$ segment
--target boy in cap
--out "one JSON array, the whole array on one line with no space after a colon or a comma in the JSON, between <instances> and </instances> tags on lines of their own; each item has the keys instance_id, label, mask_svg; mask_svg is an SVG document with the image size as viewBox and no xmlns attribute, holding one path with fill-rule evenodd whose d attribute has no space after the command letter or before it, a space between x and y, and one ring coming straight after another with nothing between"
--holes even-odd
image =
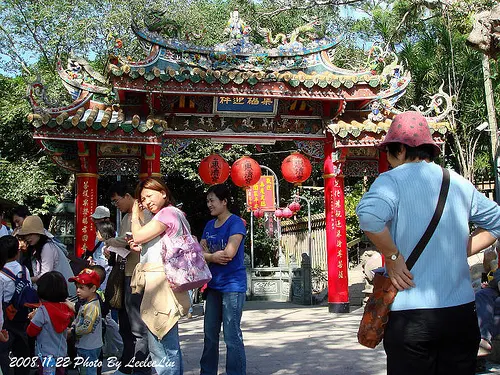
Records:
<instances>
[{"instance_id":1,"label":"boy in cap","mask_svg":"<svg viewBox=\"0 0 500 375\"><path fill-rule=\"evenodd\" d=\"M93 269L85 268L80 274L69 279L70 282L75 282L77 290L77 297L84 302L78 313L73 325L71 333L75 336L76 341L75 345L77 350L78 357L76 359L75 364L80 366L80 374L93 375L97 375L97 368L101 366L99 358L103 344L102 335L102 317L100 303L97 294L97 290L100 284L100 277Z\"/></svg>"}]
</instances>

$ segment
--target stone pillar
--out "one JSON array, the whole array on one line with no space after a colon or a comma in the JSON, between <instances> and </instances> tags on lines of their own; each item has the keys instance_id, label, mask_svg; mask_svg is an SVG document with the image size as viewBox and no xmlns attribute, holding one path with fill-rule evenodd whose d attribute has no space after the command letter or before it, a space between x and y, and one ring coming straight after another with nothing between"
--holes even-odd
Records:
<instances>
[{"instance_id":1,"label":"stone pillar","mask_svg":"<svg viewBox=\"0 0 500 375\"><path fill-rule=\"evenodd\" d=\"M160 164L161 146L159 145L154 145L145 145L143 146L141 162L141 168L139 176L139 179L145 179L149 177L161 177L160 167L161 163Z\"/></svg>"},{"instance_id":2,"label":"stone pillar","mask_svg":"<svg viewBox=\"0 0 500 375\"><path fill-rule=\"evenodd\" d=\"M312 278L311 259L309 255L305 253L302 254L301 270L303 290L303 305L312 305Z\"/></svg>"},{"instance_id":3,"label":"stone pillar","mask_svg":"<svg viewBox=\"0 0 500 375\"><path fill-rule=\"evenodd\" d=\"M94 211L97 205L97 182L98 178L97 169L96 143L78 142L78 154L80 159L81 169L81 173L76 173L76 186L75 213L75 255L79 257L88 249L93 249L95 244L96 230L90 216Z\"/></svg>"},{"instance_id":4,"label":"stone pillar","mask_svg":"<svg viewBox=\"0 0 500 375\"><path fill-rule=\"evenodd\" d=\"M345 161L346 149L336 150L333 147L333 139L329 135L325 143L324 177L325 208L326 222L326 237L328 268L328 297L329 311L335 313L349 313L348 279L348 263L346 233L345 208L344 195L344 177L342 173L342 166Z\"/></svg>"}]
</instances>

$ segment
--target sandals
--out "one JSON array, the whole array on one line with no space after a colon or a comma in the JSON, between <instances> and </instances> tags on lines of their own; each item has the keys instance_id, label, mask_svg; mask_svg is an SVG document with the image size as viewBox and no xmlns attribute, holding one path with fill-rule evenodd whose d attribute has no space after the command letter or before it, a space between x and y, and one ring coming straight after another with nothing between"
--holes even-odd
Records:
<instances>
[{"instance_id":1,"label":"sandals","mask_svg":"<svg viewBox=\"0 0 500 375\"><path fill-rule=\"evenodd\" d=\"M477 356L479 357L483 357L488 355L491 353L492 349L491 343L487 340L482 338L480 342L478 351Z\"/></svg>"}]
</instances>

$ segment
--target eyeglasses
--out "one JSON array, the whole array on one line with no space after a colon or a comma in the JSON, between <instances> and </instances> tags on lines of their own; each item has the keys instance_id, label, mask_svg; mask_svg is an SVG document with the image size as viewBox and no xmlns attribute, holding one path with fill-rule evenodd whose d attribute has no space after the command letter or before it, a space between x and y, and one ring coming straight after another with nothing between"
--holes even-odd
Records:
<instances>
[{"instance_id":1,"label":"eyeglasses","mask_svg":"<svg viewBox=\"0 0 500 375\"><path fill-rule=\"evenodd\" d=\"M111 200L111 204L116 207L118 203L118 200L119 202L122 198L123 200L123 197L119 197L116 199Z\"/></svg>"}]
</instances>

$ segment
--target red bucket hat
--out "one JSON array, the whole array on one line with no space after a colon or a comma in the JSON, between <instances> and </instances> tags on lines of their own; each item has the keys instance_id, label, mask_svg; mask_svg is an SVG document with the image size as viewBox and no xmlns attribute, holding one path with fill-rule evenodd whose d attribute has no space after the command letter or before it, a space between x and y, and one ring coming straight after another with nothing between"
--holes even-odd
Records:
<instances>
[{"instance_id":1,"label":"red bucket hat","mask_svg":"<svg viewBox=\"0 0 500 375\"><path fill-rule=\"evenodd\" d=\"M397 115L393 120L391 125L384 139L377 147L380 150L385 151L386 147L389 143L401 143L411 147L415 147L426 144L431 145L434 150L434 156L438 156L441 151L440 147L436 144L431 135L429 127L426 118L421 113L414 111L409 111Z\"/></svg>"}]
</instances>

